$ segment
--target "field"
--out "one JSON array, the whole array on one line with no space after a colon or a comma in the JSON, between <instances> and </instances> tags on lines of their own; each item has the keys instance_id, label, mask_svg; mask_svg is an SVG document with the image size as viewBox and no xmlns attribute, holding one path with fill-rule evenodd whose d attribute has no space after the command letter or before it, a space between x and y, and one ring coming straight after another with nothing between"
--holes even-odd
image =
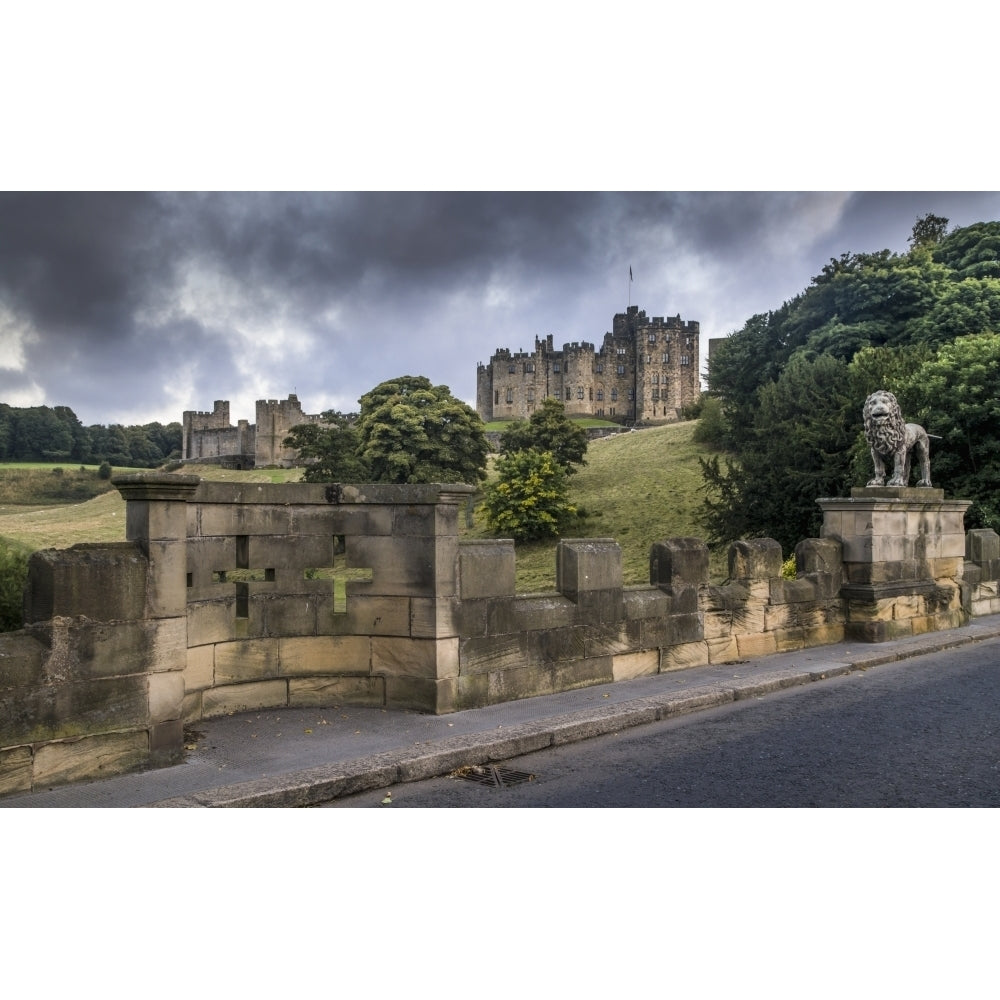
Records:
<instances>
[{"instance_id":1,"label":"field","mask_svg":"<svg viewBox=\"0 0 1000 1000\"><path fill-rule=\"evenodd\" d=\"M649 549L653 542L671 537L704 537L697 518L703 490L698 457L710 454L693 440L694 421L624 433L591 442L587 455L588 464L570 479L570 500L582 514L567 537L613 537L622 547L625 585L647 584ZM59 506L0 507L0 536L34 548L67 547L78 542L124 541L124 502L115 490L83 502ZM555 589L555 541L517 546L517 588L520 594ZM240 472L203 466L186 470L214 480L253 482L286 482L299 480L302 471L271 469ZM490 536L478 511L471 527L461 518L463 536L475 538ZM712 554L711 573L715 582L725 578L725 552ZM0 469L0 482L15 470L3 465Z\"/></svg>"}]
</instances>

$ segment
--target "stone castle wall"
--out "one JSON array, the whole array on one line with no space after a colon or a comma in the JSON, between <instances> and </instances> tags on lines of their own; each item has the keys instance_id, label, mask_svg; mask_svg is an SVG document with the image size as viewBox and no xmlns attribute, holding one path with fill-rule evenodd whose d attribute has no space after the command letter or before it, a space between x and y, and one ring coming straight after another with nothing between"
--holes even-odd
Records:
<instances>
[{"instance_id":1,"label":"stone castle wall","mask_svg":"<svg viewBox=\"0 0 1000 1000\"><path fill-rule=\"evenodd\" d=\"M680 317L649 317L635 305L613 319L613 331L606 333L600 349L588 342L571 342L556 350L552 335L536 340L532 351L514 351L499 347L488 363L477 367L477 411L484 422L505 419L528 419L549 395L562 401L569 416L593 416L625 422L661 423L678 420L683 409L696 401L700 395L699 358L699 323L682 321Z\"/></svg>"},{"instance_id":2,"label":"stone castle wall","mask_svg":"<svg viewBox=\"0 0 1000 1000\"><path fill-rule=\"evenodd\" d=\"M256 424L241 419L235 427L230 424L230 405L228 401L216 401L212 412L185 411L183 415L183 439L182 460L189 462L205 462L237 468L292 467L298 462L295 449L286 448L283 442L294 427L301 424L321 422L321 416L304 413L296 394L290 394L287 400L257 400L256 405Z\"/></svg>"},{"instance_id":3,"label":"stone castle wall","mask_svg":"<svg viewBox=\"0 0 1000 1000\"><path fill-rule=\"evenodd\" d=\"M194 476L143 474L115 480L126 501L126 542L38 552L31 557L24 629L0 636L0 794L10 794L176 760L182 755L184 725L209 716L268 707L361 704L443 713L567 689L853 639L870 642L952 628L976 615L1000 612L1000 536L989 530L961 531L966 501L944 501L937 490L860 490L850 498L824 500L824 536L798 544L795 580L782 577L782 549L771 538L735 542L729 553L729 583L709 584L707 547L696 538L667 539L652 546L648 586L623 587L621 549L613 539L563 539L556 549L556 588L552 593L517 595L513 541L459 541L459 509L472 493L469 486L427 486L207 483Z\"/></svg>"}]
</instances>

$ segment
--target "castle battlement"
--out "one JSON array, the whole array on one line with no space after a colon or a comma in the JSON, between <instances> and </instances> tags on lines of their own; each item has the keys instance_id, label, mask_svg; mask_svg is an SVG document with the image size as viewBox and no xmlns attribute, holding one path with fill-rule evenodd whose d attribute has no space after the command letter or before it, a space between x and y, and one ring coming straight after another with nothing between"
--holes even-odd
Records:
<instances>
[{"instance_id":1,"label":"castle battlement","mask_svg":"<svg viewBox=\"0 0 1000 1000\"><path fill-rule=\"evenodd\" d=\"M477 410L484 421L529 418L547 397L562 400L568 415L602 417L626 423L678 421L684 408L694 403L700 394L699 367L700 323L675 317L649 317L637 306L629 306L626 312L615 315L600 347L588 341L571 341L556 350L553 334L535 338L534 353L498 347L488 363L477 363Z\"/></svg>"}]
</instances>

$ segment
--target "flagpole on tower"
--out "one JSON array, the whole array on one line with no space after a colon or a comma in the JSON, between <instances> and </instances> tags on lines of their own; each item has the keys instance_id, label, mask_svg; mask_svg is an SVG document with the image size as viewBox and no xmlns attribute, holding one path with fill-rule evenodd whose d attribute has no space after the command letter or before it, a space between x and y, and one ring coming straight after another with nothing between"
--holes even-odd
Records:
<instances>
[{"instance_id":1,"label":"flagpole on tower","mask_svg":"<svg viewBox=\"0 0 1000 1000\"><path fill-rule=\"evenodd\" d=\"M630 265L629 270L628 297L628 305L630 308L631 302L631 284L633 280L632 269Z\"/></svg>"}]
</instances>

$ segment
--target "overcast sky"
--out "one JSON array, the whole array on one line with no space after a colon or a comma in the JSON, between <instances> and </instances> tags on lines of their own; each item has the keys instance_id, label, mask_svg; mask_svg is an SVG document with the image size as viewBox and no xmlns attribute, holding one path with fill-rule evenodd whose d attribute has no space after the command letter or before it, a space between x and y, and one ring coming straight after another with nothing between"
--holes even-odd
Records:
<instances>
[{"instance_id":1,"label":"overcast sky","mask_svg":"<svg viewBox=\"0 0 1000 1000\"><path fill-rule=\"evenodd\" d=\"M306 411L355 410L360 395L388 377L422 374L474 405L476 367L499 346L530 350L536 336L598 343L629 300L649 313L700 321L703 343L739 328L746 319L802 291L830 258L846 251L905 250L913 221L927 212L947 216L953 226L1000 218L1000 195L964 193L631 193L87 194L0 194L0 400L16 406L68 404L84 423L178 421L185 409L210 409L215 399L230 399L232 417L254 419L254 400L297 393Z\"/></svg>"}]
</instances>

